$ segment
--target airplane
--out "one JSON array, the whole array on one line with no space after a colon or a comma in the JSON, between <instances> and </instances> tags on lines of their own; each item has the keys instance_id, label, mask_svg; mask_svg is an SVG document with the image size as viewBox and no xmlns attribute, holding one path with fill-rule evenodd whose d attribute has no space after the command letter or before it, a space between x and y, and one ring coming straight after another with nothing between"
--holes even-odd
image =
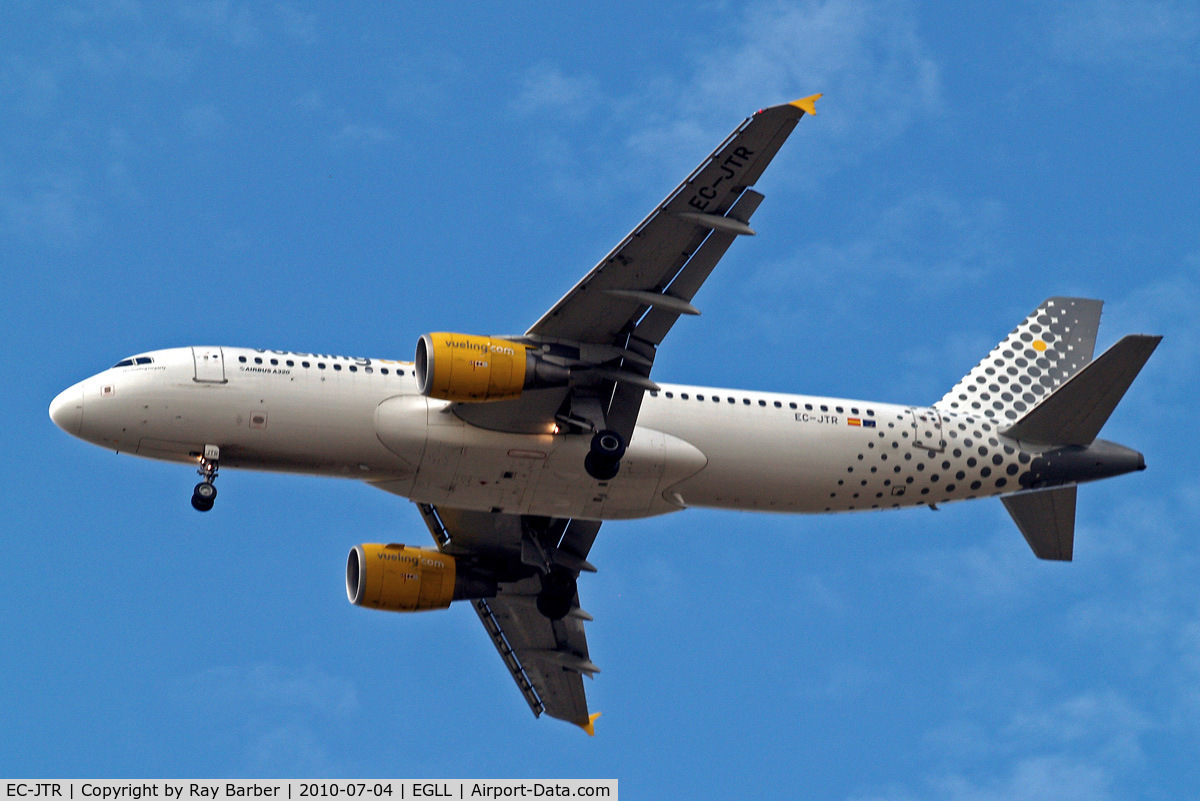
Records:
<instances>
[{"instance_id":1,"label":"airplane","mask_svg":"<svg viewBox=\"0 0 1200 801\"><path fill-rule=\"evenodd\" d=\"M924 406L661 383L650 379L657 348L680 317L699 314L692 299L735 239L755 234L749 222L764 196L752 188L802 117L815 114L816 95L758 111L735 129L684 181L523 335L489 336L436 332L419 337L413 361L220 346L170 348L134 355L60 393L48 408L53 422L73 436L120 453L195 465L201 477L190 502L199 512L213 509L219 466L353 478L415 502L437 548L361 543L350 550L346 567L347 598L360 607L400 612L445 609L454 601L470 602L534 715L563 719L595 734L582 679L600 672L589 655L578 585L602 521L643 518L698 507L803 513L899 508L999 496L1037 558L1071 561L1078 484L1145 469L1143 454L1097 435L1158 344L1160 336L1130 335L1093 359L1102 301L1053 296L1042 303L941 399Z\"/></svg>"}]
</instances>

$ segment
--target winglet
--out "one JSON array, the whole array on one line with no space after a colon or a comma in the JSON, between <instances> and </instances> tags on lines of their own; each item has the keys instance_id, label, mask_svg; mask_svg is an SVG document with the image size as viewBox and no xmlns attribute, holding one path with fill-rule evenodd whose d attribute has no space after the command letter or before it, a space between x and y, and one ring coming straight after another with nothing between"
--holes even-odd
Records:
<instances>
[{"instance_id":1,"label":"winglet","mask_svg":"<svg viewBox=\"0 0 1200 801\"><path fill-rule=\"evenodd\" d=\"M789 105L796 107L811 115L815 115L815 101L822 97L824 93L820 93L793 101Z\"/></svg>"},{"instance_id":2,"label":"winglet","mask_svg":"<svg viewBox=\"0 0 1200 801\"><path fill-rule=\"evenodd\" d=\"M576 724L590 736L594 736L595 734L594 726L596 719L600 717L602 713L597 712L590 715L586 724L580 723Z\"/></svg>"}]
</instances>

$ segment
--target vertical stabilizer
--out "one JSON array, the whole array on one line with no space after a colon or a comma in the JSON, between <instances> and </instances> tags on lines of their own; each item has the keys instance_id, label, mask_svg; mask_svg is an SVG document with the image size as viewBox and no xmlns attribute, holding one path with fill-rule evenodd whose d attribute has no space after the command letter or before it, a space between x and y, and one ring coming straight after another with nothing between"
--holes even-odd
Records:
<instances>
[{"instance_id":1,"label":"vertical stabilizer","mask_svg":"<svg viewBox=\"0 0 1200 801\"><path fill-rule=\"evenodd\" d=\"M1020 493L1003 497L1002 501L1036 556L1043 560L1072 561L1077 489L1072 485L1057 488Z\"/></svg>"},{"instance_id":2,"label":"vertical stabilizer","mask_svg":"<svg viewBox=\"0 0 1200 801\"><path fill-rule=\"evenodd\" d=\"M1093 355L1103 301L1055 296L1046 300L998 345L944 397L933 406L943 411L980 415L999 423L1008 424L1017 420L1091 361Z\"/></svg>"}]
</instances>

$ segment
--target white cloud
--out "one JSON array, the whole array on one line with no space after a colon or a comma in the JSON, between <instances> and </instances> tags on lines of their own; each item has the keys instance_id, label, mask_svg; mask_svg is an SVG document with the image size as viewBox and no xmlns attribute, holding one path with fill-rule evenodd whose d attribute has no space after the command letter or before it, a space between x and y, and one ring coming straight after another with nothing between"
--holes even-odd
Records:
<instances>
[{"instance_id":1,"label":"white cloud","mask_svg":"<svg viewBox=\"0 0 1200 801\"><path fill-rule=\"evenodd\" d=\"M75 243L94 232L99 224L96 210L91 200L72 176L57 171L36 176L30 176L18 182L11 182L0 173L0 231L35 238L55 246L63 246Z\"/></svg>"},{"instance_id":2,"label":"white cloud","mask_svg":"<svg viewBox=\"0 0 1200 801\"><path fill-rule=\"evenodd\" d=\"M1117 797L1122 778L1145 765L1145 756L1141 740L1154 727L1147 715L1122 695L1110 690L1085 692L1054 702L1053 691L1035 684L1005 719L989 721L968 717L949 721L922 738L932 748L931 759L955 766L929 769L917 788L896 787L881 793L855 795L862 801L898 801L915 797L940 801L1073 801L1094 801ZM977 716L1004 706L989 706L973 711Z\"/></svg>"},{"instance_id":3,"label":"white cloud","mask_svg":"<svg viewBox=\"0 0 1200 801\"><path fill-rule=\"evenodd\" d=\"M305 715L315 713L335 717L344 717L355 713L358 708L357 692L350 682L327 674L316 668L299 669L262 663L250 666L230 666L214 668L197 675L190 681L201 700L222 705L227 704L283 712L288 711Z\"/></svg>"},{"instance_id":4,"label":"white cloud","mask_svg":"<svg viewBox=\"0 0 1200 801\"><path fill-rule=\"evenodd\" d=\"M939 69L917 34L914 10L905 3L888 0L853 2L849 0L817 0L801 3L772 2L750 7L740 44L712 53L694 88L706 107L715 98L721 107L738 107L751 97L762 97L764 104L789 101L799 96L820 92L830 95L817 108L824 124L861 142L890 137L907 127L917 115L940 112L942 105Z\"/></svg>"},{"instance_id":5,"label":"white cloud","mask_svg":"<svg viewBox=\"0 0 1200 801\"><path fill-rule=\"evenodd\" d=\"M899 303L915 309L933 309L1002 272L1012 261L1003 246L1004 206L988 199L965 203L938 192L918 192L902 198L863 223L860 229L847 237L806 240L785 257L769 261L755 261L752 271L736 284L743 316L734 330L741 341L765 341L780 345L793 340L801 332L811 333L813 320L853 321L859 335L872 327L871 320L892 317ZM948 326L946 338L907 343L898 358L906 359L906 369L894 376L888 391L915 402L932 400L930 387L947 388L981 358L1007 330L1000 330L984 341L961 336ZM903 329L892 329L888 335L902 337Z\"/></svg>"},{"instance_id":6,"label":"white cloud","mask_svg":"<svg viewBox=\"0 0 1200 801\"><path fill-rule=\"evenodd\" d=\"M274 10L280 24L280 30L287 37L305 44L313 44L319 40L319 27L317 14L311 12L303 11L288 3L277 3Z\"/></svg>"},{"instance_id":7,"label":"white cloud","mask_svg":"<svg viewBox=\"0 0 1200 801\"><path fill-rule=\"evenodd\" d=\"M194 24L229 44L240 47L248 46L258 38L257 26L249 10L225 0L194 0L179 7L178 14L181 19Z\"/></svg>"},{"instance_id":8,"label":"white cloud","mask_svg":"<svg viewBox=\"0 0 1200 801\"><path fill-rule=\"evenodd\" d=\"M359 146L372 146L388 142L393 139L393 134L388 130L378 125L348 122L343 124L334 137L339 141Z\"/></svg>"},{"instance_id":9,"label":"white cloud","mask_svg":"<svg viewBox=\"0 0 1200 801\"><path fill-rule=\"evenodd\" d=\"M593 99L599 95L596 80L586 76L568 76L552 65L540 64L530 69L523 78L521 92L512 102L513 109L520 114L533 115L548 112L576 117L588 113L592 108Z\"/></svg>"},{"instance_id":10,"label":"white cloud","mask_svg":"<svg viewBox=\"0 0 1200 801\"><path fill-rule=\"evenodd\" d=\"M206 140L218 139L227 127L227 121L221 111L214 104L199 104L188 109L184 114L185 125L190 135L197 139Z\"/></svg>"},{"instance_id":11,"label":"white cloud","mask_svg":"<svg viewBox=\"0 0 1200 801\"><path fill-rule=\"evenodd\" d=\"M1200 13L1193 4L1168 0L1131 3L1118 0L1078 0L1062 6L1054 17L1050 29L1050 42L1056 54L1068 62L1097 65L1115 65L1125 69L1163 73L1194 70L1200 58Z\"/></svg>"},{"instance_id":12,"label":"white cloud","mask_svg":"<svg viewBox=\"0 0 1200 801\"><path fill-rule=\"evenodd\" d=\"M516 114L529 115L547 110L564 112L557 125L587 125L590 141L622 141L627 152L575 153L558 161L565 174L559 184L565 191L576 185L593 197L605 179L614 187L636 182L639 188L661 188L683 176L742 119L761 107L820 92L829 96L817 105L824 133L809 162L828 168L903 132L919 117L940 112L943 106L939 69L917 34L914 10L899 0L812 0L800 3L762 2L750 5L739 24L720 29L726 39L697 46L704 59L671 73L645 76L632 93L605 95L592 75L570 75L552 65L540 64L524 75L524 89L512 105ZM540 129L541 140L554 135L554 122ZM617 168L612 164L635 165L637 169Z\"/></svg>"},{"instance_id":13,"label":"white cloud","mask_svg":"<svg viewBox=\"0 0 1200 801\"><path fill-rule=\"evenodd\" d=\"M1144 413L1163 417L1190 414L1194 389L1200 382L1200 254L1193 253L1183 259L1177 267L1165 275L1149 276L1147 282L1133 288L1126 296L1115 299L1105 307L1104 324L1110 335L1117 336L1127 333L1162 334L1164 339L1144 370L1125 403L1132 403Z\"/></svg>"},{"instance_id":14,"label":"white cloud","mask_svg":"<svg viewBox=\"0 0 1200 801\"><path fill-rule=\"evenodd\" d=\"M1050 748L1084 748L1108 765L1141 764L1146 757L1138 738L1152 727L1150 719L1126 698L1111 690L1081 694L1046 706L1023 710L1015 714L1003 732L1004 737L1018 747L1022 744L1037 743Z\"/></svg>"},{"instance_id":15,"label":"white cloud","mask_svg":"<svg viewBox=\"0 0 1200 801\"><path fill-rule=\"evenodd\" d=\"M938 793L936 797L951 801L1102 801L1114 797L1112 778L1105 766L1083 762L1064 756L1038 756L1018 761L1007 775L976 778L957 776L948 777L934 783Z\"/></svg>"},{"instance_id":16,"label":"white cloud","mask_svg":"<svg viewBox=\"0 0 1200 801\"><path fill-rule=\"evenodd\" d=\"M184 680L180 692L172 695L192 713L219 718L226 740L237 745L237 754L245 763L236 770L263 773L297 775L333 773L340 769L329 755L328 739L359 714L358 693L352 683L316 668L297 668L262 663L253 665L227 666L207 670Z\"/></svg>"}]
</instances>

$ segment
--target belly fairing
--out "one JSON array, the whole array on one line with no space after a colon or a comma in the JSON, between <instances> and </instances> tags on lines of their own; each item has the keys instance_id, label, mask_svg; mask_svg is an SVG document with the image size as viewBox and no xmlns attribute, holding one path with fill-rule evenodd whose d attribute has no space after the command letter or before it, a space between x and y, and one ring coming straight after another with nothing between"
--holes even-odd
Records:
<instances>
[{"instance_id":1,"label":"belly fairing","mask_svg":"<svg viewBox=\"0 0 1200 801\"><path fill-rule=\"evenodd\" d=\"M706 459L698 449L677 438L653 429L636 429L616 478L603 483L588 476L582 466L589 447L590 435L513 434L470 426L446 409L448 404L415 396L399 396L382 402L376 410L376 432L382 444L416 469L410 485L391 489L420 502L473 510L593 519L636 518L678 510L683 507L668 489L705 467Z\"/></svg>"}]
</instances>

